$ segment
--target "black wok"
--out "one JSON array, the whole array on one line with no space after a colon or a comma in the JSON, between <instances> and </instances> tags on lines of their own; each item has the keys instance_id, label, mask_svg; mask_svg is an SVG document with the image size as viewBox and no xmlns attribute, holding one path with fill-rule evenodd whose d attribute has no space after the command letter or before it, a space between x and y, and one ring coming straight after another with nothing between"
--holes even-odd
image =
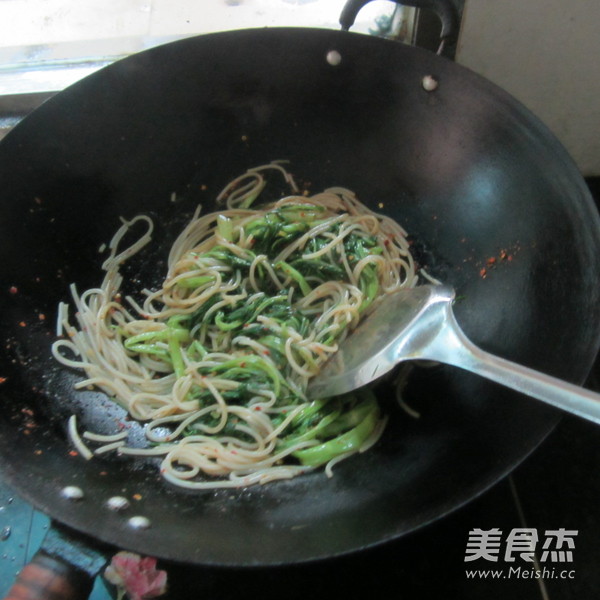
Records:
<instances>
[{"instance_id":1,"label":"black wok","mask_svg":"<svg viewBox=\"0 0 600 600\"><path fill-rule=\"evenodd\" d=\"M79 375L56 366L50 356L57 302L68 299L68 283L75 281L81 290L101 281L99 248L119 226L118 217L149 213L157 223L154 248L129 270L147 285L160 280L168 245L200 201L208 212L221 185L248 168L277 158L290 158L292 171L318 190L334 184L353 188L365 203L398 219L412 234L420 260L434 275L455 286L463 300L455 307L459 322L471 340L493 353L581 384L597 353L600 330L600 221L581 176L562 146L532 114L500 89L466 69L426 51L360 35L325 30L277 29L240 31L203 36L152 49L112 65L54 97L15 128L0 145L1 323L6 342L1 351L0 461L2 473L25 498L57 520L102 541L168 559L212 565L271 565L312 560L354 551L401 536L463 505L508 473L542 441L560 417L556 411L448 366L416 371L406 392L422 412L421 420L412 420L390 405L391 421L383 440L370 451L339 465L331 481L322 472L241 491L185 493L161 482L153 466L110 458L87 461L70 455L64 425L72 412L92 431L113 431L122 413L97 392L71 390ZM114 514L103 506L113 494L136 498L127 512ZM152 528L133 532L125 523L133 513L150 517ZM82 487L86 498L74 504L59 494L66 484ZM332 48L341 53L342 63L333 67L324 58ZM428 74L440 83L435 91L425 91L421 81ZM390 391L379 389L384 404Z\"/></svg>"}]
</instances>

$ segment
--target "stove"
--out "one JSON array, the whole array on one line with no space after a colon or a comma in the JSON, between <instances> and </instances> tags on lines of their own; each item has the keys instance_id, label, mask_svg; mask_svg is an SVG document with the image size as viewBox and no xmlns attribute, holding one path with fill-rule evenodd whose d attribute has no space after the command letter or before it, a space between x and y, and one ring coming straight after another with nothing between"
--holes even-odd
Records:
<instances>
[{"instance_id":1,"label":"stove","mask_svg":"<svg viewBox=\"0 0 600 600\"><path fill-rule=\"evenodd\" d=\"M393 596L405 598L441 597L467 600L483 598L564 600L574 598L581 600L596 597L600 582L597 558L600 554L600 428L580 419L566 415L556 428L533 454L508 477L467 505L448 516L399 540L362 552L317 563L283 567L243 569L193 568L167 563L159 564L169 572L169 590L164 600L190 598L190 591L199 598L234 599L240 596L299 600L338 597L353 598ZM5 595L18 571L36 552L49 525L49 519L22 500L0 479L0 594ZM600 359L597 359L585 387L600 391ZM91 600L108 600L112 593L98 577ZM600 177L587 180L596 202L600 205ZM19 116L17 111L0 129L11 126Z\"/></svg>"}]
</instances>

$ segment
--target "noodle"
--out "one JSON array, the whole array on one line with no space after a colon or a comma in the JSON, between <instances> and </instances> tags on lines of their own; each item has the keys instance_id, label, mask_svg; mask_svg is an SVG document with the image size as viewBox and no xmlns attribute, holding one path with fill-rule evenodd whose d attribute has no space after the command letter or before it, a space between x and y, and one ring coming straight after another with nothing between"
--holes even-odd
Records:
<instances>
[{"instance_id":1,"label":"noodle","mask_svg":"<svg viewBox=\"0 0 600 600\"><path fill-rule=\"evenodd\" d=\"M76 388L94 386L104 391L145 426L149 448L127 447L124 432L113 435L83 434L88 441L102 444L93 454L114 451L121 454L162 457L161 474L169 483L193 489L243 486L289 478L325 464L328 476L336 463L375 444L386 422L372 393L365 389L337 398L306 401L305 386L367 310L371 310L385 294L418 284L418 275L404 230L388 217L369 211L348 189L336 187L312 196L300 195L292 176L277 162L250 170L226 186L216 199L227 204L223 211L202 216L198 208L169 251L167 275L160 289L141 291L145 298L121 297L121 264L151 241L153 222L144 214L124 222L108 245L109 255L103 264L105 276L101 286L79 294L74 284L70 287L75 312L73 324L66 306L59 306L57 332L65 335L53 344L53 354L63 365L84 370L86 377ZM268 171L282 174L292 194L275 202L253 208L266 187ZM89 459L93 455L80 436L73 416L68 427L73 444ZM128 230L138 222L147 228L131 247L119 248Z\"/></svg>"},{"instance_id":2,"label":"noodle","mask_svg":"<svg viewBox=\"0 0 600 600\"><path fill-rule=\"evenodd\" d=\"M73 444L77 450L86 460L90 460L93 456L92 452L85 444L82 439L77 430L77 423L76 416L72 415L69 419L68 424L68 430L69 436Z\"/></svg>"},{"instance_id":3,"label":"noodle","mask_svg":"<svg viewBox=\"0 0 600 600\"><path fill-rule=\"evenodd\" d=\"M127 431L122 431L118 433L111 435L104 435L96 434L89 432L84 432L82 437L86 439L91 441L104 443L108 444L109 443L121 441L125 439L128 435Z\"/></svg>"}]
</instances>

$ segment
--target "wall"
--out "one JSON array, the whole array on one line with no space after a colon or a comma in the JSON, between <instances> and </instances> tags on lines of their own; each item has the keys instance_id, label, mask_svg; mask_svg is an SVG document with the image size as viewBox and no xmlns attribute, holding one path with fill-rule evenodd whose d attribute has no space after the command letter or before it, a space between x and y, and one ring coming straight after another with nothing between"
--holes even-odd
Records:
<instances>
[{"instance_id":1,"label":"wall","mask_svg":"<svg viewBox=\"0 0 600 600\"><path fill-rule=\"evenodd\" d=\"M568 149L585 176L600 175L600 0L466 0L460 37L457 48L456 60L498 84L522 102L547 124Z\"/></svg>"}]
</instances>

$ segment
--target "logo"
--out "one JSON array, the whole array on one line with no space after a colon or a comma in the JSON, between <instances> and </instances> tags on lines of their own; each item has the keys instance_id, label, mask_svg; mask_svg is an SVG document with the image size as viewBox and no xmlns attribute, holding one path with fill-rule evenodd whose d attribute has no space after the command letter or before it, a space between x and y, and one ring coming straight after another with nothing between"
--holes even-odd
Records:
<instances>
[{"instance_id":1,"label":"logo","mask_svg":"<svg viewBox=\"0 0 600 600\"><path fill-rule=\"evenodd\" d=\"M541 536L537 528L514 528L505 535L498 527L487 530L476 528L469 531L464 560L465 564L477 561L485 561L493 563L508 563L508 568L500 569L484 569L466 570L467 578L480 578L501 579L512 578L553 579L574 579L574 569L556 568L571 566L575 544L575 538L578 534L578 530L568 530L564 528L544 531Z\"/></svg>"}]
</instances>

